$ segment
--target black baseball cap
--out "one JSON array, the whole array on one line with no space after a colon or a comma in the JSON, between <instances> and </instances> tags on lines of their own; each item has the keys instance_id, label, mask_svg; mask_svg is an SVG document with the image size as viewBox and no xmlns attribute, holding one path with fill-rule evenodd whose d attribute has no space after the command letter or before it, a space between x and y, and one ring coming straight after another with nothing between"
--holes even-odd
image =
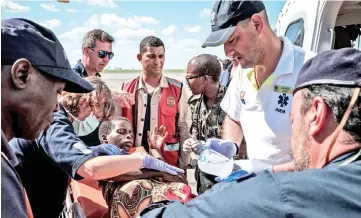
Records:
<instances>
[{"instance_id":1,"label":"black baseball cap","mask_svg":"<svg viewBox=\"0 0 361 218\"><path fill-rule=\"evenodd\" d=\"M224 0L222 1L218 1L215 3L210 16L211 22L211 29L212 31L202 46L204 48L208 46L211 47L218 46L224 43L232 34L236 28L238 22L246 19L251 17L253 14L258 13L265 9L265 7L262 1L246 1Z\"/></svg>"},{"instance_id":2,"label":"black baseball cap","mask_svg":"<svg viewBox=\"0 0 361 218\"><path fill-rule=\"evenodd\" d=\"M1 21L1 59L2 65L12 65L17 60L23 58L27 59L35 67L41 72L66 81L65 91L76 93L87 93L93 91L94 87L86 80L80 77L77 73L73 71L67 58L67 56L61 44L53 32L46 28L30 20L19 18L14 18L10 19L5 19Z\"/></svg>"},{"instance_id":3,"label":"black baseball cap","mask_svg":"<svg viewBox=\"0 0 361 218\"><path fill-rule=\"evenodd\" d=\"M301 69L293 92L294 94L298 90L307 87L311 85L324 84L355 87L361 87L361 51L353 48L341 48L343 49L325 51L320 53L306 62Z\"/></svg>"}]
</instances>

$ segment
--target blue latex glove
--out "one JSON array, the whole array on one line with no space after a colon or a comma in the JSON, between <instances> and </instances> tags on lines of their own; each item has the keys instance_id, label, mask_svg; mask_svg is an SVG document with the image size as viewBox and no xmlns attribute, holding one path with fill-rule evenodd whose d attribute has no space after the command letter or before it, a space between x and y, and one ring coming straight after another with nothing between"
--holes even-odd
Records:
<instances>
[{"instance_id":1,"label":"blue latex glove","mask_svg":"<svg viewBox=\"0 0 361 218\"><path fill-rule=\"evenodd\" d=\"M238 149L236 144L232 141L228 140L224 140L215 138L211 138L209 139L208 139L202 149L202 150L211 149L221 154L230 159L231 159L238 154L237 153Z\"/></svg>"},{"instance_id":2,"label":"blue latex glove","mask_svg":"<svg viewBox=\"0 0 361 218\"><path fill-rule=\"evenodd\" d=\"M94 152L95 156L112 155L125 155L129 154L125 151L126 150L120 149L116 146L111 144L100 144L102 145L88 147Z\"/></svg>"},{"instance_id":3,"label":"blue latex glove","mask_svg":"<svg viewBox=\"0 0 361 218\"><path fill-rule=\"evenodd\" d=\"M153 170L162 171L172 175L184 174L184 170L181 169L170 165L164 162L149 155L144 155L144 158L142 168L153 169Z\"/></svg>"},{"instance_id":4,"label":"blue latex glove","mask_svg":"<svg viewBox=\"0 0 361 218\"><path fill-rule=\"evenodd\" d=\"M230 182L234 181L243 176L249 174L247 171L240 169L238 170L237 170L231 173L228 177L224 178L217 177L214 179L218 182Z\"/></svg>"}]
</instances>

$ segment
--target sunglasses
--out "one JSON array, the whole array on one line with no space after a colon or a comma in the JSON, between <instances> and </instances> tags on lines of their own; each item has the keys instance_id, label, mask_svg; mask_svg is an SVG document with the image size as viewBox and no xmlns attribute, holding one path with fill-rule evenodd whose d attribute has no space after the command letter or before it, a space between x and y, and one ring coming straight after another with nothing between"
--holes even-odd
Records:
<instances>
[{"instance_id":1,"label":"sunglasses","mask_svg":"<svg viewBox=\"0 0 361 218\"><path fill-rule=\"evenodd\" d=\"M98 50L98 51L91 48L88 48L91 50L98 53L98 57L101 58L106 58L104 57L108 56L109 60L113 58L114 57L114 53L112 52L110 52L102 50Z\"/></svg>"},{"instance_id":2,"label":"sunglasses","mask_svg":"<svg viewBox=\"0 0 361 218\"><path fill-rule=\"evenodd\" d=\"M196 78L198 78L203 76L207 76L209 74L203 74L201 75L194 76L188 77L186 76L185 78L188 84L189 84L189 80Z\"/></svg>"}]
</instances>

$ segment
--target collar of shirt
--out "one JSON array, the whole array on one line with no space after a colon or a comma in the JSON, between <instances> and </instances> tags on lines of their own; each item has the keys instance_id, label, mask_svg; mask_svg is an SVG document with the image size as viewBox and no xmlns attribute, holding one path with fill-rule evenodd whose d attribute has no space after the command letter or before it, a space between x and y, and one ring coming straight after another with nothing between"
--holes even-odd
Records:
<instances>
[{"instance_id":1,"label":"collar of shirt","mask_svg":"<svg viewBox=\"0 0 361 218\"><path fill-rule=\"evenodd\" d=\"M68 114L65 108L62 104L59 103L59 109L57 113L63 114L64 116L68 117Z\"/></svg>"},{"instance_id":2,"label":"collar of shirt","mask_svg":"<svg viewBox=\"0 0 361 218\"><path fill-rule=\"evenodd\" d=\"M290 40L287 38L282 36L282 37L279 38L283 41L283 47L281 56L276 68L273 74L275 78L276 77L281 76L281 75L286 74L292 74L294 70L294 47Z\"/></svg>"},{"instance_id":3,"label":"collar of shirt","mask_svg":"<svg viewBox=\"0 0 361 218\"><path fill-rule=\"evenodd\" d=\"M325 166L325 168L329 166L331 166L335 164L340 165L347 162L351 159L356 158L350 162L352 162L356 160L361 159L360 151L361 149L358 149L339 156L340 157L338 157L334 159L329 163Z\"/></svg>"},{"instance_id":4,"label":"collar of shirt","mask_svg":"<svg viewBox=\"0 0 361 218\"><path fill-rule=\"evenodd\" d=\"M225 86L221 84L219 84L219 86L216 98L214 102L214 106L215 104L218 108L218 103L219 105L222 100L225 94L226 90ZM207 98L203 93L202 95L202 101L206 106L206 102Z\"/></svg>"},{"instance_id":5,"label":"collar of shirt","mask_svg":"<svg viewBox=\"0 0 361 218\"><path fill-rule=\"evenodd\" d=\"M161 77L160 82L156 88L155 91L158 88L168 88L169 86L168 82L166 77L162 74ZM145 91L147 90L143 82L143 74L141 74L141 77L140 75L137 87L137 90L145 90Z\"/></svg>"},{"instance_id":6,"label":"collar of shirt","mask_svg":"<svg viewBox=\"0 0 361 218\"><path fill-rule=\"evenodd\" d=\"M74 66L73 70L74 70L79 73L81 77L88 77L88 74L85 69L82 63L81 64L81 60L78 60L77 64ZM101 76L97 71L95 75L95 76L100 77L101 77Z\"/></svg>"}]
</instances>

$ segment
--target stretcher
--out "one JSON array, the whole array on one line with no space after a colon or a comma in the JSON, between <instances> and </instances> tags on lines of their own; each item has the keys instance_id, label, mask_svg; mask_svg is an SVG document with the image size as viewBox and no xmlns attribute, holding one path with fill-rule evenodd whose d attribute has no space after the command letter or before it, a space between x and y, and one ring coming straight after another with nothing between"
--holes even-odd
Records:
<instances>
[{"instance_id":1,"label":"stretcher","mask_svg":"<svg viewBox=\"0 0 361 218\"><path fill-rule=\"evenodd\" d=\"M61 218L108 218L109 216L108 207L103 197L101 189L98 186L98 182L94 180L84 179L79 181L71 180L70 185L68 189L64 209L60 217ZM130 153L136 152L147 153L143 147L131 148Z\"/></svg>"},{"instance_id":2,"label":"stretcher","mask_svg":"<svg viewBox=\"0 0 361 218\"><path fill-rule=\"evenodd\" d=\"M65 207L63 212L60 218L107 218L109 217L107 205L103 197L101 189L98 186L98 182L94 180L84 179L79 181L72 180L68 189L66 198Z\"/></svg>"}]
</instances>

